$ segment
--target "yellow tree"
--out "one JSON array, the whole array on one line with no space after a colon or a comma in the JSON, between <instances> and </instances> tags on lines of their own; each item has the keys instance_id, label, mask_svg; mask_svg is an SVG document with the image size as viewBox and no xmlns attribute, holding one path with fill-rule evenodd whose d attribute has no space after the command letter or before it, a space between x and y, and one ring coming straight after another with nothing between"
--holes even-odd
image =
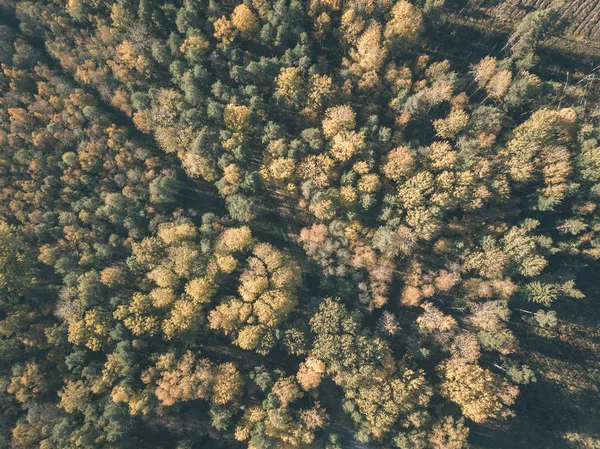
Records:
<instances>
[{"instance_id":1,"label":"yellow tree","mask_svg":"<svg viewBox=\"0 0 600 449\"><path fill-rule=\"evenodd\" d=\"M326 111L326 116L322 124L324 133L326 137L331 138L340 132L345 131L353 131L356 125L356 114L349 105L343 105L330 108Z\"/></svg>"},{"instance_id":2,"label":"yellow tree","mask_svg":"<svg viewBox=\"0 0 600 449\"><path fill-rule=\"evenodd\" d=\"M196 399L208 399L210 395L215 378L215 372L214 368L207 359L197 360L191 352L187 351L182 357L178 359L173 352L161 355L155 367L159 370L160 377L157 382L155 394L158 399L163 405L170 406L178 402Z\"/></svg>"},{"instance_id":3,"label":"yellow tree","mask_svg":"<svg viewBox=\"0 0 600 449\"><path fill-rule=\"evenodd\" d=\"M213 25L214 29L214 37L220 41L220 46L226 46L231 44L235 39L239 31L233 26L232 22L224 16L214 21Z\"/></svg>"},{"instance_id":4,"label":"yellow tree","mask_svg":"<svg viewBox=\"0 0 600 449\"><path fill-rule=\"evenodd\" d=\"M386 38L393 41L398 40L405 41L411 43L416 41L424 30L424 22L422 12L412 4L404 0L400 0L395 4L391 10L391 19L386 23L385 34Z\"/></svg>"},{"instance_id":5,"label":"yellow tree","mask_svg":"<svg viewBox=\"0 0 600 449\"><path fill-rule=\"evenodd\" d=\"M309 78L308 97L309 105L315 110L320 110L324 105L334 94L335 88L332 78L326 75L320 75L316 74Z\"/></svg>"},{"instance_id":6,"label":"yellow tree","mask_svg":"<svg viewBox=\"0 0 600 449\"><path fill-rule=\"evenodd\" d=\"M509 408L515 401L519 391L518 387L512 385L500 376L486 369L482 368L476 363L469 361L457 356L452 356L440 365L440 373L442 377L441 394L456 403L461 407L463 415L477 423L481 423L490 419L505 418L514 414Z\"/></svg>"},{"instance_id":7,"label":"yellow tree","mask_svg":"<svg viewBox=\"0 0 600 449\"><path fill-rule=\"evenodd\" d=\"M279 74L275 81L276 87L275 94L281 96L289 104L299 106L301 101L306 98L306 91L305 81L299 69L295 67L285 67L281 69Z\"/></svg>"},{"instance_id":8,"label":"yellow tree","mask_svg":"<svg viewBox=\"0 0 600 449\"><path fill-rule=\"evenodd\" d=\"M132 334L136 336L147 335L151 336L156 334L160 327L158 318L154 313L154 305L151 298L140 293L135 293L130 301L125 305L119 305L113 314L114 318L122 321L125 326L131 330Z\"/></svg>"},{"instance_id":9,"label":"yellow tree","mask_svg":"<svg viewBox=\"0 0 600 449\"><path fill-rule=\"evenodd\" d=\"M317 388L320 384L323 376L326 370L325 364L320 360L313 357L308 357L305 361L300 364L299 369L296 375L296 378L300 386L306 391Z\"/></svg>"},{"instance_id":10,"label":"yellow tree","mask_svg":"<svg viewBox=\"0 0 600 449\"><path fill-rule=\"evenodd\" d=\"M244 226L236 228L228 228L222 233L217 242L216 249L223 252L237 252L246 249L251 244L252 238L251 232L249 226Z\"/></svg>"},{"instance_id":11,"label":"yellow tree","mask_svg":"<svg viewBox=\"0 0 600 449\"><path fill-rule=\"evenodd\" d=\"M444 139L448 139L455 138L460 132L464 130L468 123L469 115L462 109L453 109L447 117L442 119L438 119L433 122L434 127L438 135L439 136Z\"/></svg>"},{"instance_id":12,"label":"yellow tree","mask_svg":"<svg viewBox=\"0 0 600 449\"><path fill-rule=\"evenodd\" d=\"M255 15L249 7L244 4L241 4L236 7L232 13L231 18L231 22L234 27L240 32L243 37L248 38L252 36L256 32L258 28L258 21Z\"/></svg>"},{"instance_id":13,"label":"yellow tree","mask_svg":"<svg viewBox=\"0 0 600 449\"><path fill-rule=\"evenodd\" d=\"M506 165L512 179L518 182L529 182L537 176L544 180L544 187L539 189L538 207L542 210L550 210L562 201L566 194L569 185L568 178L572 171L572 165L569 148L573 141L575 126L577 119L577 113L572 109L566 108L561 110L541 109L533 113L529 119L515 129L513 137L501 153L505 160Z\"/></svg>"},{"instance_id":14,"label":"yellow tree","mask_svg":"<svg viewBox=\"0 0 600 449\"><path fill-rule=\"evenodd\" d=\"M327 187L330 183L334 161L326 155L322 154L310 155L304 158L299 165L298 169L298 173L301 179L312 181L313 185L317 187Z\"/></svg>"},{"instance_id":15,"label":"yellow tree","mask_svg":"<svg viewBox=\"0 0 600 449\"><path fill-rule=\"evenodd\" d=\"M227 334L236 331L237 335L235 343L245 349L256 349L261 342L261 338L268 330L276 328L295 307L297 300L293 292L301 280L299 269L293 260L287 255L279 251L269 244L261 243L254 246L252 255L248 260L248 268L241 274L239 290L241 300L233 297L225 300L209 314L209 321L211 328L223 330Z\"/></svg>"},{"instance_id":16,"label":"yellow tree","mask_svg":"<svg viewBox=\"0 0 600 449\"><path fill-rule=\"evenodd\" d=\"M227 362L216 367L216 379L213 385L212 392L212 401L213 403L222 405L231 403L237 400L242 395L244 385L242 376L233 363Z\"/></svg>"},{"instance_id":17,"label":"yellow tree","mask_svg":"<svg viewBox=\"0 0 600 449\"><path fill-rule=\"evenodd\" d=\"M179 358L172 352L161 355L158 360L155 367L146 372L143 377L149 380L154 377L156 378L156 388L155 393L158 399L163 405L170 406L176 403L198 399L204 399L213 403L223 405L233 402L239 398L243 390L243 378L233 363L228 362L218 365L214 365L206 359L198 359L189 351L188 351Z\"/></svg>"},{"instance_id":18,"label":"yellow tree","mask_svg":"<svg viewBox=\"0 0 600 449\"><path fill-rule=\"evenodd\" d=\"M341 131L333 137L330 153L333 157L335 159L342 162L346 162L356 154L364 149L365 145L363 134L352 131Z\"/></svg>"},{"instance_id":19,"label":"yellow tree","mask_svg":"<svg viewBox=\"0 0 600 449\"><path fill-rule=\"evenodd\" d=\"M66 381L64 387L57 393L60 399L59 406L68 413L74 413L75 411L83 409L86 405L90 394L90 389L81 379L76 381Z\"/></svg>"},{"instance_id":20,"label":"yellow tree","mask_svg":"<svg viewBox=\"0 0 600 449\"><path fill-rule=\"evenodd\" d=\"M350 58L352 62L348 63L351 72L358 77L358 86L362 89L367 89L376 88L379 84L379 73L385 62L387 54L387 50L382 41L382 28L379 23L374 22L367 28L358 40L355 48L350 51Z\"/></svg>"},{"instance_id":21,"label":"yellow tree","mask_svg":"<svg viewBox=\"0 0 600 449\"><path fill-rule=\"evenodd\" d=\"M29 361L23 365L17 365L13 366L10 382L6 389L7 393L14 395L17 400L22 403L26 403L44 393L48 388L48 381L42 368L34 361Z\"/></svg>"},{"instance_id":22,"label":"yellow tree","mask_svg":"<svg viewBox=\"0 0 600 449\"><path fill-rule=\"evenodd\" d=\"M251 111L247 106L241 105L229 104L225 106L224 111L223 119L227 128L234 132L243 132L247 130L250 124L251 115Z\"/></svg>"},{"instance_id":23,"label":"yellow tree","mask_svg":"<svg viewBox=\"0 0 600 449\"><path fill-rule=\"evenodd\" d=\"M409 148L404 146L398 146L386 155L385 162L382 168L383 174L388 178L397 182L401 181L411 173L415 166L415 160Z\"/></svg>"}]
</instances>

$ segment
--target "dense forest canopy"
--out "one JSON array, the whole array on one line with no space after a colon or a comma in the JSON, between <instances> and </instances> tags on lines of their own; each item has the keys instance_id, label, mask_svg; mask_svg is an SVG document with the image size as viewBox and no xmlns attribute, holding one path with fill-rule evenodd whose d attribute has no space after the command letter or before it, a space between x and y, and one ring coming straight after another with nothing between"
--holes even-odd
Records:
<instances>
[{"instance_id":1,"label":"dense forest canopy","mask_svg":"<svg viewBox=\"0 0 600 449\"><path fill-rule=\"evenodd\" d=\"M0 449L397 448L401 449L550 448L592 449L600 447L597 275L600 252L600 113L596 69L545 44L569 25L569 15L557 4L530 10L510 33L477 31L461 21L470 10L449 0L170 0L0 0Z\"/></svg>"}]
</instances>

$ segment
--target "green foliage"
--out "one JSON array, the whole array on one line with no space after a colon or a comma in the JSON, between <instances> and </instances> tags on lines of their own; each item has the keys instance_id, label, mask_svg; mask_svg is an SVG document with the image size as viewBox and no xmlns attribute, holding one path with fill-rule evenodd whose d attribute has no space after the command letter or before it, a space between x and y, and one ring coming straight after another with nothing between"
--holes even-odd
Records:
<instances>
[{"instance_id":1,"label":"green foliage","mask_svg":"<svg viewBox=\"0 0 600 449\"><path fill-rule=\"evenodd\" d=\"M593 364L571 363L570 353L586 358L595 316L582 310L595 298L593 273L600 258L600 131L597 107L600 95L594 74L545 48L549 35L559 33L564 11L554 7L529 12L499 54L498 33L484 33L471 40L470 23L458 25L454 2L439 0L312 0L183 1L179 2L69 0L61 2L8 0L0 8L0 290L0 446L13 449L219 447L340 449L361 442L383 448L468 449L470 421L485 426L526 411L536 397L533 382L583 394L592 390ZM550 417L570 401L558 401L557 409L515 420L552 433ZM575 444L590 440L573 431L568 438ZM520 389L527 397L515 406Z\"/></svg>"}]
</instances>

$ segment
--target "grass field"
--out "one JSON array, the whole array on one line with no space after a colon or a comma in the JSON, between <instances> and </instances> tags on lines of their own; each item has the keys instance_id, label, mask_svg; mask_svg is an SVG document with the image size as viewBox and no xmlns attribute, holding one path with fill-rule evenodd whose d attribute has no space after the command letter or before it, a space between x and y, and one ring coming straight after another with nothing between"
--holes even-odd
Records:
<instances>
[{"instance_id":1,"label":"grass field","mask_svg":"<svg viewBox=\"0 0 600 449\"><path fill-rule=\"evenodd\" d=\"M577 59L582 59L588 62L597 61L600 56L600 1L596 0L447 0L446 4L446 10L453 19L467 23L472 27L503 32L510 35L528 13L538 10L549 8L557 8L561 14L562 26L560 32L550 33L546 36L543 44L547 47L551 47L565 54L573 55Z\"/></svg>"}]
</instances>

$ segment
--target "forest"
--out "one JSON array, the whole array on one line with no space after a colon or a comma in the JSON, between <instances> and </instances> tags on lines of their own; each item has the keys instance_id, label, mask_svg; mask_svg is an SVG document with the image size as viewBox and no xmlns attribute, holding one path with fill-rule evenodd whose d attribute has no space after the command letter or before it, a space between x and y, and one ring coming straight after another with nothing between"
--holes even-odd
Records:
<instances>
[{"instance_id":1,"label":"forest","mask_svg":"<svg viewBox=\"0 0 600 449\"><path fill-rule=\"evenodd\" d=\"M600 58L600 35L593 19L580 18L598 11L591 1L421 0L0 0L0 449L600 449Z\"/></svg>"}]
</instances>

